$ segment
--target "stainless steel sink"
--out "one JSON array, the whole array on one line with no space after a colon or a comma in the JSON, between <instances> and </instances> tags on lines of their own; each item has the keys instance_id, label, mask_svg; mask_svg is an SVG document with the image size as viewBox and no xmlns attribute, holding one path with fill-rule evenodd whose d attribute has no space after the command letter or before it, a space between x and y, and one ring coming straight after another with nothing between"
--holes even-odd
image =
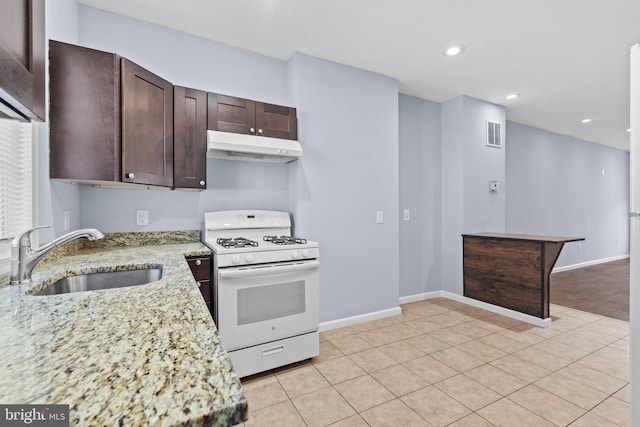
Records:
<instances>
[{"instance_id":1,"label":"stainless steel sink","mask_svg":"<svg viewBox=\"0 0 640 427\"><path fill-rule=\"evenodd\" d=\"M53 295L77 292L125 287L145 284L160 280L162 277L162 268L147 268L145 269L130 270L99 273L93 273L66 277L55 282L34 295Z\"/></svg>"}]
</instances>

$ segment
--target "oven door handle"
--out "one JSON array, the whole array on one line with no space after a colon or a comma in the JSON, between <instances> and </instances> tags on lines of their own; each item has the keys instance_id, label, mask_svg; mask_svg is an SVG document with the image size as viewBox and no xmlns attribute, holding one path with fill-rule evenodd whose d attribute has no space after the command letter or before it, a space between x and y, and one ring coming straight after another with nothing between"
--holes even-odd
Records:
<instances>
[{"instance_id":1,"label":"oven door handle","mask_svg":"<svg viewBox=\"0 0 640 427\"><path fill-rule=\"evenodd\" d=\"M288 263L278 264L273 264L266 266L258 266L250 268L229 270L221 269L218 270L218 275L221 279L232 278L236 278L257 276L275 274L283 274L303 271L318 268L320 263L316 260L308 261L292 264Z\"/></svg>"}]
</instances>

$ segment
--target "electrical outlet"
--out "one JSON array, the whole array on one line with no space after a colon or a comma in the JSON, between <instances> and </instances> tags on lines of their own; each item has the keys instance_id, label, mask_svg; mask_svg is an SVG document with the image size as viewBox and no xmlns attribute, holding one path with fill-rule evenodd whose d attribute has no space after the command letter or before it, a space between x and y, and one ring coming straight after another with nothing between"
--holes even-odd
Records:
<instances>
[{"instance_id":1,"label":"electrical outlet","mask_svg":"<svg viewBox=\"0 0 640 427\"><path fill-rule=\"evenodd\" d=\"M409 221L410 219L410 210L408 209L404 209L404 221Z\"/></svg>"},{"instance_id":2,"label":"electrical outlet","mask_svg":"<svg viewBox=\"0 0 640 427\"><path fill-rule=\"evenodd\" d=\"M383 211L377 211L376 214L376 223L378 224L382 224L384 221L384 216Z\"/></svg>"},{"instance_id":3,"label":"electrical outlet","mask_svg":"<svg viewBox=\"0 0 640 427\"><path fill-rule=\"evenodd\" d=\"M139 226L145 226L149 225L149 211L147 210L137 210L136 213L136 225Z\"/></svg>"}]
</instances>

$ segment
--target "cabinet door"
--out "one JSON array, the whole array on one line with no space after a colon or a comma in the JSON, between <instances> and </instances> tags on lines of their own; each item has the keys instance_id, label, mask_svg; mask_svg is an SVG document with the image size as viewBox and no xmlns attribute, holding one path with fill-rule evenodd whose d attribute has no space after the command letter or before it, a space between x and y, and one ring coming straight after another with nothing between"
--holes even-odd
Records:
<instances>
[{"instance_id":1,"label":"cabinet door","mask_svg":"<svg viewBox=\"0 0 640 427\"><path fill-rule=\"evenodd\" d=\"M120 59L117 55L61 42L50 41L49 47L50 63L50 178L90 181L120 181L120 104L119 100L120 86Z\"/></svg>"},{"instance_id":2,"label":"cabinet door","mask_svg":"<svg viewBox=\"0 0 640 427\"><path fill-rule=\"evenodd\" d=\"M241 134L255 134L255 113L256 103L250 100L211 93L208 93L208 129Z\"/></svg>"},{"instance_id":3,"label":"cabinet door","mask_svg":"<svg viewBox=\"0 0 640 427\"><path fill-rule=\"evenodd\" d=\"M209 281L211 277L211 262L210 257L195 257L187 257L187 262L191 270L194 277L197 281L202 281L206 280Z\"/></svg>"},{"instance_id":4,"label":"cabinet door","mask_svg":"<svg viewBox=\"0 0 640 427\"><path fill-rule=\"evenodd\" d=\"M286 139L297 139L297 128L296 109L291 107L287 107L264 103L260 102L256 102L256 121L257 133L262 136L272 137Z\"/></svg>"},{"instance_id":5,"label":"cabinet door","mask_svg":"<svg viewBox=\"0 0 640 427\"><path fill-rule=\"evenodd\" d=\"M212 294L211 289L211 282L207 280L205 281L198 281L200 291L206 304L209 311L213 318L212 306L211 301L212 300L211 295Z\"/></svg>"},{"instance_id":6,"label":"cabinet door","mask_svg":"<svg viewBox=\"0 0 640 427\"><path fill-rule=\"evenodd\" d=\"M182 87L174 86L174 187L185 188L206 189L206 161L207 101L206 92Z\"/></svg>"},{"instance_id":7,"label":"cabinet door","mask_svg":"<svg viewBox=\"0 0 640 427\"><path fill-rule=\"evenodd\" d=\"M43 121L45 114L45 39L44 0L3 0L0 15L0 116L5 115L13 118Z\"/></svg>"},{"instance_id":8,"label":"cabinet door","mask_svg":"<svg viewBox=\"0 0 640 427\"><path fill-rule=\"evenodd\" d=\"M211 257L198 257L194 256L192 257L186 257L187 262L191 270L194 277L198 283L199 289L210 312L213 317L212 304L212 298L213 294L211 286Z\"/></svg>"},{"instance_id":9,"label":"cabinet door","mask_svg":"<svg viewBox=\"0 0 640 427\"><path fill-rule=\"evenodd\" d=\"M130 61L124 58L121 60L122 78L122 182L138 183L171 187L173 183L173 87L171 83Z\"/></svg>"}]
</instances>

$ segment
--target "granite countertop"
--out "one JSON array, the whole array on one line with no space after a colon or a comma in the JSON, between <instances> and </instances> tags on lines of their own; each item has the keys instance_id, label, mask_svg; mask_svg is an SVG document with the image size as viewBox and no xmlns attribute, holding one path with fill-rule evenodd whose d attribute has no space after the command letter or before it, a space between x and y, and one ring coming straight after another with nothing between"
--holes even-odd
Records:
<instances>
[{"instance_id":1,"label":"granite countertop","mask_svg":"<svg viewBox=\"0 0 640 427\"><path fill-rule=\"evenodd\" d=\"M70 425L230 425L242 422L247 417L247 403L239 380L221 343L214 323L184 257L210 254L209 249L200 242L130 246L92 246L76 249L73 254L54 257L34 272L32 285L16 285L0 284L0 403L70 404ZM32 295L47 285L66 275L163 266L163 279L149 284L113 289L45 296ZM121 245L123 240L111 239Z\"/></svg>"}]
</instances>

